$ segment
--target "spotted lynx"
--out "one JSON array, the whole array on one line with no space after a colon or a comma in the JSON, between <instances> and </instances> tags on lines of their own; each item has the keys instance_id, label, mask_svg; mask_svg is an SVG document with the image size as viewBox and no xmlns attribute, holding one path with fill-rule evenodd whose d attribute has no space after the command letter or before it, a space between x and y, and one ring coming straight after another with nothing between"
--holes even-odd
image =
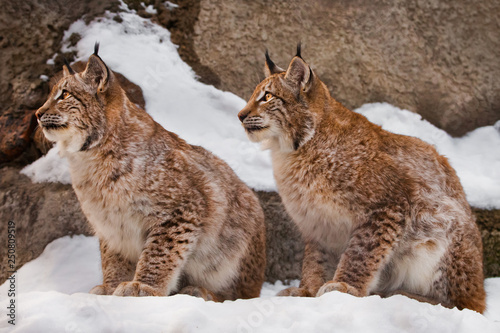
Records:
<instances>
[{"instance_id":1,"label":"spotted lynx","mask_svg":"<svg viewBox=\"0 0 500 333\"><path fill-rule=\"evenodd\" d=\"M38 122L47 138L56 142L62 154L68 159L73 186L84 212L100 241L103 276L103 284L92 288L91 293L124 296L157 296L184 293L202 297L207 300L223 301L229 299L258 297L263 282L265 263L265 229L263 212L255 195L234 173L227 164L201 147L190 145L176 135L164 129L143 110L129 101L115 77L98 55L97 45L83 72L75 74L68 64L64 69L64 76L53 88L46 103L37 111Z\"/></svg>"},{"instance_id":2,"label":"spotted lynx","mask_svg":"<svg viewBox=\"0 0 500 333\"><path fill-rule=\"evenodd\" d=\"M301 57L299 47L287 70L280 69L266 54L266 79L257 86L247 105L238 115L250 139L255 142L262 142L271 152L274 174L280 194L287 211L300 230L306 243L300 287L283 290L279 295L316 296L335 290L358 296L404 294L416 299L449 307L468 308L482 313L485 308L485 294L483 286L482 249L481 238L457 175L444 156L439 155L432 146L416 138L390 133L371 123L363 116L347 109L331 97L327 88Z\"/></svg>"}]
</instances>

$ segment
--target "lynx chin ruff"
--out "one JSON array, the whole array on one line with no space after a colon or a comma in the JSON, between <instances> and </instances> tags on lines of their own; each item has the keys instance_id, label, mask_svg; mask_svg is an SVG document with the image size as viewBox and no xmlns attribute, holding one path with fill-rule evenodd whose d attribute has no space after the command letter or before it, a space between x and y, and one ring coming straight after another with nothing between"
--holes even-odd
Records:
<instances>
[{"instance_id":1,"label":"lynx chin ruff","mask_svg":"<svg viewBox=\"0 0 500 333\"><path fill-rule=\"evenodd\" d=\"M129 101L113 74L97 54L97 47L82 73L74 73L68 64L64 69L64 76L53 88L46 103L37 112L38 121L47 139L57 142L63 156L68 158L73 186L84 212L100 241L103 275L103 284L93 288L90 293L126 296L169 295L175 293L184 293L218 301L229 299L258 297L264 279L265 257L265 229L263 212L255 195L234 173L227 164L201 147L190 145L176 135L164 129L143 110Z\"/></svg>"},{"instance_id":2,"label":"lynx chin ruff","mask_svg":"<svg viewBox=\"0 0 500 333\"><path fill-rule=\"evenodd\" d=\"M416 138L390 133L371 123L363 116L347 109L330 96L328 89L300 56L300 45L286 72L274 64L266 52L266 79L257 86L247 105L238 115L250 139L255 142L262 142L271 152L274 174L280 194L287 211L300 230L306 243L300 287L283 290L279 295L304 296L318 296L333 290L349 293L356 296L404 294L415 299L449 307L468 308L482 313L485 309L485 294L483 286L482 249L481 238L457 175L444 156L439 155L432 146Z\"/></svg>"}]
</instances>

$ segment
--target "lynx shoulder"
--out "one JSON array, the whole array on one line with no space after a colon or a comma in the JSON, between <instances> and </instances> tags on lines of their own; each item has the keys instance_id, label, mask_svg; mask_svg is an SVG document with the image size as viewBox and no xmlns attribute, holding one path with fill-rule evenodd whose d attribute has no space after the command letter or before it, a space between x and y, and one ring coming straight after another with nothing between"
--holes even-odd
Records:
<instances>
[{"instance_id":1,"label":"lynx shoulder","mask_svg":"<svg viewBox=\"0 0 500 333\"><path fill-rule=\"evenodd\" d=\"M53 88L46 103L37 112L38 121L47 139L57 142L62 154L68 159L73 186L85 214L100 241L103 275L103 284L92 288L91 293L127 296L162 295L185 293L219 301L230 299L258 297L264 279L265 257L265 231L263 211L255 195L235 174L227 164L201 147L190 145L176 135L164 129L143 110L129 101L112 72L97 54L97 47L95 53L91 55L83 73L74 73L68 64L64 69L64 76Z\"/></svg>"},{"instance_id":2,"label":"lynx shoulder","mask_svg":"<svg viewBox=\"0 0 500 333\"><path fill-rule=\"evenodd\" d=\"M432 146L416 138L391 133L370 122L363 116L347 109L330 96L328 89L302 58L298 47L298 55L294 57L286 71L280 68L266 55L265 69L267 76L256 88L246 107L238 115L251 141L264 143L271 151L274 174L284 205L306 240L306 247L300 287L283 290L280 295L312 296L335 290L358 296L404 294L422 301L441 304L448 307L469 308L483 313L485 307L485 294L483 286L482 245L479 232L457 175L444 157L439 155Z\"/></svg>"}]
</instances>

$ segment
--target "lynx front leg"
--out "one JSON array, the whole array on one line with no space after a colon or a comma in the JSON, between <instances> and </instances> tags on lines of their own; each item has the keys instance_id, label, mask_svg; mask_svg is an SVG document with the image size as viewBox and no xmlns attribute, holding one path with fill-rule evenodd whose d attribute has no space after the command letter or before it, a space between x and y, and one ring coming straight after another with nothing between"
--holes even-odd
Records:
<instances>
[{"instance_id":1,"label":"lynx front leg","mask_svg":"<svg viewBox=\"0 0 500 333\"><path fill-rule=\"evenodd\" d=\"M196 230L194 224L184 219L174 219L154 227L150 231L143 251L139 259L133 281L123 282L116 288L114 295L121 296L164 296L169 294L177 285L184 264L196 240L195 237Z\"/></svg>"},{"instance_id":2,"label":"lynx front leg","mask_svg":"<svg viewBox=\"0 0 500 333\"><path fill-rule=\"evenodd\" d=\"M327 292L335 290L351 294L355 296L368 296L371 287L375 286L380 272L388 261L401 234L402 228L403 214L395 212L378 212L372 216L371 221L355 230L352 236L347 248L341 257L338 267L332 280L324 284L318 291L317 296L320 296Z\"/></svg>"},{"instance_id":3,"label":"lynx front leg","mask_svg":"<svg viewBox=\"0 0 500 333\"><path fill-rule=\"evenodd\" d=\"M304 257L302 267L302 275L301 282L299 287L291 287L279 292L277 296L294 296L311 297L315 295L319 289L325 282L327 276L331 276L335 270L339 257L331 253L314 241L310 241L305 245Z\"/></svg>"},{"instance_id":4,"label":"lynx front leg","mask_svg":"<svg viewBox=\"0 0 500 333\"><path fill-rule=\"evenodd\" d=\"M90 294L105 295L111 295L117 286L122 282L130 280L133 276L135 268L135 264L109 249L107 245L102 241L100 241L101 262L103 274L103 284L96 286L90 290Z\"/></svg>"}]
</instances>

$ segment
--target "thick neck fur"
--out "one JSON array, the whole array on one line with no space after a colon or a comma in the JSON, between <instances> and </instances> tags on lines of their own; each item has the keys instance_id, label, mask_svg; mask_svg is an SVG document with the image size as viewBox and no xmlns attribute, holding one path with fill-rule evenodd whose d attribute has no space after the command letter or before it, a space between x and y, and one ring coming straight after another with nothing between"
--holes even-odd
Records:
<instances>
[{"instance_id":1,"label":"thick neck fur","mask_svg":"<svg viewBox=\"0 0 500 333\"><path fill-rule=\"evenodd\" d=\"M332 131L332 127L342 127L359 120L364 117L353 112L347 109L330 95L327 87L316 77L314 85L308 93L301 96L307 106L307 112L311 117L312 121L312 125L305 140L301 141L300 145L294 147L289 144L284 143L287 139L283 136L270 139L262 145L264 149L270 149L273 156L278 156L283 157L297 154L299 150L308 149L308 142L317 140L310 140L324 136L324 140L329 141L335 141L335 136L339 135L343 135L343 131Z\"/></svg>"}]
</instances>

